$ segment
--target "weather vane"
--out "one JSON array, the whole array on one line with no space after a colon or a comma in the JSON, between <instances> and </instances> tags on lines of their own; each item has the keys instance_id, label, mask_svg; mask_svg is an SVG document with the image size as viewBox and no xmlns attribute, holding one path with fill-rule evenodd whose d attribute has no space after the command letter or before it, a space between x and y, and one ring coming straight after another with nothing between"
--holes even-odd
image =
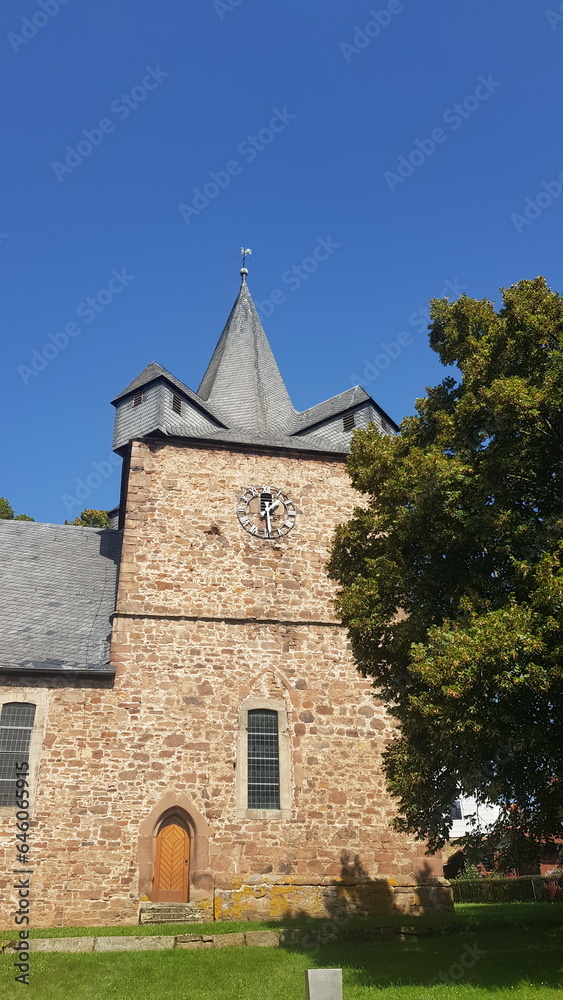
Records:
<instances>
[{"instance_id":1,"label":"weather vane","mask_svg":"<svg viewBox=\"0 0 563 1000\"><path fill-rule=\"evenodd\" d=\"M248 248L241 247L240 251L242 258L242 265L240 273L244 279L248 273L248 270L246 266L246 257L252 254L252 250Z\"/></svg>"}]
</instances>

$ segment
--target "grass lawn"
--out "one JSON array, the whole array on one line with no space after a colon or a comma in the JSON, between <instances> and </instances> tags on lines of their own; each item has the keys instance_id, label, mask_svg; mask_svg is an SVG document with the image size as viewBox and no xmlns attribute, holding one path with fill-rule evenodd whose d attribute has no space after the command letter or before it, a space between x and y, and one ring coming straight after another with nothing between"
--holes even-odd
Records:
<instances>
[{"instance_id":1,"label":"grass lawn","mask_svg":"<svg viewBox=\"0 0 563 1000\"><path fill-rule=\"evenodd\" d=\"M102 954L32 954L31 994L39 1000L56 1000L68 996L76 1000L205 1000L304 1000L304 969L318 967L343 967L344 1000L559 1000L563 1000L563 907L556 904L513 904L459 906L451 932L428 937L399 939L396 935L369 941L342 941L303 951L268 948L227 948L216 951L181 951ZM0 996L6 1000L20 998L25 987L13 981L13 955L0 958ZM369 928L369 921L353 921L356 930ZM440 978L450 975L450 982L440 982ZM233 923L220 929L235 930Z\"/></svg>"},{"instance_id":2,"label":"grass lawn","mask_svg":"<svg viewBox=\"0 0 563 1000\"><path fill-rule=\"evenodd\" d=\"M454 914L440 914L418 917L409 917L396 913L383 914L375 920L351 917L340 928L340 934L349 933L353 935L374 926L396 928L404 926L418 926L451 932L459 932L476 927L535 927L556 925L563 927L563 913L558 918L557 907L550 903L510 903L484 904L466 903L456 904ZM278 930L284 927L321 928L329 926L328 922L302 916L292 920L256 922L223 922L86 927L73 926L31 930L30 936L44 938L98 936L130 936L196 934L216 934L262 930ZM15 939L15 930L0 931L0 941Z\"/></svg>"}]
</instances>

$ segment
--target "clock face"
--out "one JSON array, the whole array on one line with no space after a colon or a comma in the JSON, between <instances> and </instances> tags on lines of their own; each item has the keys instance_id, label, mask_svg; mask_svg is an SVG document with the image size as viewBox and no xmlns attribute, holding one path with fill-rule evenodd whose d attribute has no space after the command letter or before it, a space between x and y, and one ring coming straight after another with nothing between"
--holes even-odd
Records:
<instances>
[{"instance_id":1,"label":"clock face","mask_svg":"<svg viewBox=\"0 0 563 1000\"><path fill-rule=\"evenodd\" d=\"M237 516L242 527L251 534L261 538L274 539L289 533L295 522L296 510L294 505L290 498L280 490L265 485L260 487L250 487L246 489L240 498L237 505Z\"/></svg>"}]
</instances>

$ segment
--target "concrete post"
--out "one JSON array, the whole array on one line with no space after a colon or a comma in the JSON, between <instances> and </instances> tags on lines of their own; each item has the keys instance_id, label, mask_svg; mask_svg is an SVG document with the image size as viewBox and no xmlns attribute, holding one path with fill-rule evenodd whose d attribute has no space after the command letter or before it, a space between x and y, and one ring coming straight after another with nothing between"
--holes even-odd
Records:
<instances>
[{"instance_id":1,"label":"concrete post","mask_svg":"<svg viewBox=\"0 0 563 1000\"><path fill-rule=\"evenodd\" d=\"M306 1000L342 1000L342 969L313 969L311 970L306 970Z\"/></svg>"}]
</instances>

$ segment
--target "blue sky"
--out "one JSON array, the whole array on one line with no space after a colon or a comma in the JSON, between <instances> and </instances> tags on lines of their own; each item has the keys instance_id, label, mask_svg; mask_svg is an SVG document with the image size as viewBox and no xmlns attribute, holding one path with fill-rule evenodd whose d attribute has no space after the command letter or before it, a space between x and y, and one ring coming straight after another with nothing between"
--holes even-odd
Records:
<instances>
[{"instance_id":1,"label":"blue sky","mask_svg":"<svg viewBox=\"0 0 563 1000\"><path fill-rule=\"evenodd\" d=\"M397 422L413 410L414 400L444 375L428 345L423 314L430 298L446 294L499 299L498 288L541 274L559 291L563 205L560 89L563 52L563 17L558 2L459 0L322 3L318 0L267 3L256 0L95 0L3 0L0 15L3 155L0 214L0 258L4 336L1 396L5 431L1 495L38 520L62 523L82 481L83 507L110 508L118 500L118 467L110 463L113 409L108 402L153 359L196 390L238 290L240 244L253 248L249 284L295 406L303 410L359 381Z\"/></svg>"}]
</instances>

